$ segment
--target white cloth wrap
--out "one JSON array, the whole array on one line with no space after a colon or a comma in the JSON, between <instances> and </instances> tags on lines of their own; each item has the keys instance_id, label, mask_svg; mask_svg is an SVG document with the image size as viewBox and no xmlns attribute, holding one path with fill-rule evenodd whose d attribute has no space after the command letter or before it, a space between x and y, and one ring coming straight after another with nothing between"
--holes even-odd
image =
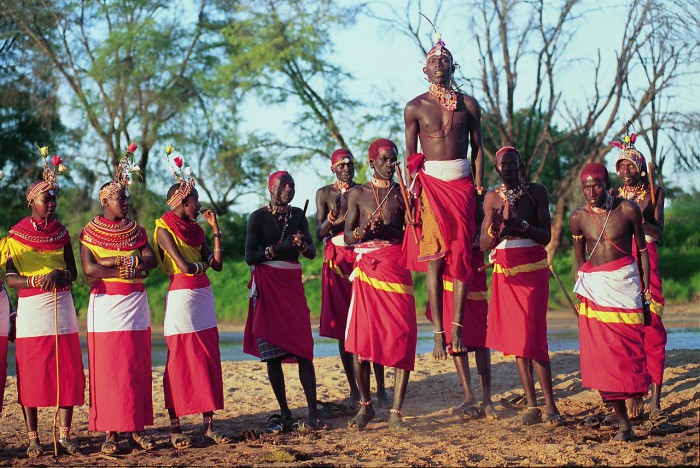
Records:
<instances>
[{"instance_id":1,"label":"white cloth wrap","mask_svg":"<svg viewBox=\"0 0 700 468\"><path fill-rule=\"evenodd\" d=\"M621 268L612 271L578 272L578 277L573 292L582 296L603 307L612 307L624 309L642 309L641 288L637 263L632 263Z\"/></svg>"}]
</instances>

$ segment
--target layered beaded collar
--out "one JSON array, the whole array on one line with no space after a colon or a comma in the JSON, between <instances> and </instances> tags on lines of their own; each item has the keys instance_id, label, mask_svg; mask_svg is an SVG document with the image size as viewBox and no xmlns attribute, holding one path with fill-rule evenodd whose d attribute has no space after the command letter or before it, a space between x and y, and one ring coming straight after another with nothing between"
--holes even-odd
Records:
<instances>
[{"instance_id":1,"label":"layered beaded collar","mask_svg":"<svg viewBox=\"0 0 700 468\"><path fill-rule=\"evenodd\" d=\"M641 202L646 198L647 192L647 187L644 182L640 181L637 185L631 186L623 185L619 190L619 195L627 200L632 200L639 204Z\"/></svg>"},{"instance_id":2,"label":"layered beaded collar","mask_svg":"<svg viewBox=\"0 0 700 468\"><path fill-rule=\"evenodd\" d=\"M598 207L592 206L588 204L589 208L594 212L599 214L602 213L609 211L612 207L614 201L612 197L608 195L607 198L602 207Z\"/></svg>"},{"instance_id":3,"label":"layered beaded collar","mask_svg":"<svg viewBox=\"0 0 700 468\"><path fill-rule=\"evenodd\" d=\"M524 192L525 185L524 181L521 180L515 188L511 189L507 189L505 185L503 184L495 190L503 201L507 202L510 207L514 207L515 203L521 198Z\"/></svg>"}]
</instances>

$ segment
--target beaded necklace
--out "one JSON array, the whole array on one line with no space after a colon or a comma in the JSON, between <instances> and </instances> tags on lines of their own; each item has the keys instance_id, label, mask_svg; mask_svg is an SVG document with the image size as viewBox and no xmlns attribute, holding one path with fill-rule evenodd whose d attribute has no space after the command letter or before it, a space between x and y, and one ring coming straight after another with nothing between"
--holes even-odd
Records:
<instances>
[{"instance_id":1,"label":"beaded necklace","mask_svg":"<svg viewBox=\"0 0 700 468\"><path fill-rule=\"evenodd\" d=\"M522 196L524 192L525 183L521 180L515 188L511 189L507 189L503 182L500 187L496 189L496 191L502 200L508 203L511 208L514 208L515 204Z\"/></svg>"},{"instance_id":2,"label":"beaded necklace","mask_svg":"<svg viewBox=\"0 0 700 468\"><path fill-rule=\"evenodd\" d=\"M647 192L647 188L645 183L641 181L639 183L633 186L629 186L623 185L619 190L619 195L627 200L632 200L639 204L641 202L646 198Z\"/></svg>"},{"instance_id":3,"label":"beaded necklace","mask_svg":"<svg viewBox=\"0 0 700 468\"><path fill-rule=\"evenodd\" d=\"M374 187L381 188L388 188L392 185L393 181L389 180L379 179L374 176L373 176L371 180L371 184L374 191Z\"/></svg>"},{"instance_id":4,"label":"beaded necklace","mask_svg":"<svg viewBox=\"0 0 700 468\"><path fill-rule=\"evenodd\" d=\"M457 106L457 93L450 88L446 88L436 83L431 83L429 86L429 92L432 96L436 97L441 105L448 110L452 111L456 110Z\"/></svg>"},{"instance_id":5,"label":"beaded necklace","mask_svg":"<svg viewBox=\"0 0 700 468\"><path fill-rule=\"evenodd\" d=\"M611 209L611 208L613 204L613 198L610 196L608 196L602 207L598 207L592 206L588 204L589 209L598 214L603 213Z\"/></svg>"},{"instance_id":6,"label":"beaded necklace","mask_svg":"<svg viewBox=\"0 0 700 468\"><path fill-rule=\"evenodd\" d=\"M289 205L283 206L273 206L270 202L270 204L264 207L266 211L270 213L273 219L278 227L281 231L281 235L279 240L278 240L277 244L281 244L284 238L285 233L287 228L291 213L291 210L289 209ZM280 223L282 223L282 227L280 229Z\"/></svg>"},{"instance_id":7,"label":"beaded necklace","mask_svg":"<svg viewBox=\"0 0 700 468\"><path fill-rule=\"evenodd\" d=\"M338 180L337 180L333 183L333 187L337 190L342 194L346 193L351 187L351 184Z\"/></svg>"}]
</instances>

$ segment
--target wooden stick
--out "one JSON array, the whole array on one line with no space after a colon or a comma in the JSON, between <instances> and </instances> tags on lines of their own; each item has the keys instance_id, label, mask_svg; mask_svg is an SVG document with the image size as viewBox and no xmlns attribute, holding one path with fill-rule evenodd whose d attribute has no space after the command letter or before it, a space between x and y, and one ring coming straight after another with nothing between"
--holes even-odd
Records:
<instances>
[{"instance_id":1,"label":"wooden stick","mask_svg":"<svg viewBox=\"0 0 700 468\"><path fill-rule=\"evenodd\" d=\"M653 179L652 168L652 164L651 162L647 162L647 169L650 187L652 209L655 210L656 204L656 200L654 184Z\"/></svg>"},{"instance_id":2,"label":"wooden stick","mask_svg":"<svg viewBox=\"0 0 700 468\"><path fill-rule=\"evenodd\" d=\"M305 219L307 210L308 209L309 199L306 199L303 210L303 216Z\"/></svg>"},{"instance_id":3,"label":"wooden stick","mask_svg":"<svg viewBox=\"0 0 700 468\"><path fill-rule=\"evenodd\" d=\"M54 457L58 459L59 453L59 449L58 449L60 434L60 385L59 349L59 333L58 318L57 289L54 287L53 294L54 305L55 333L55 352L56 374L56 405L54 417L53 433L54 453Z\"/></svg>"},{"instance_id":4,"label":"wooden stick","mask_svg":"<svg viewBox=\"0 0 700 468\"><path fill-rule=\"evenodd\" d=\"M407 191L401 170L401 164L398 160L394 165L395 165L398 176L398 180L402 197L406 208L406 214L409 222L413 227L412 231L415 242L419 243L415 229L414 223L414 219L409 203Z\"/></svg>"},{"instance_id":5,"label":"wooden stick","mask_svg":"<svg viewBox=\"0 0 700 468\"><path fill-rule=\"evenodd\" d=\"M558 275L554 269L552 264L549 264L549 268L552 273L565 296L574 314L578 318L579 314L568 292L564 286Z\"/></svg>"}]
</instances>

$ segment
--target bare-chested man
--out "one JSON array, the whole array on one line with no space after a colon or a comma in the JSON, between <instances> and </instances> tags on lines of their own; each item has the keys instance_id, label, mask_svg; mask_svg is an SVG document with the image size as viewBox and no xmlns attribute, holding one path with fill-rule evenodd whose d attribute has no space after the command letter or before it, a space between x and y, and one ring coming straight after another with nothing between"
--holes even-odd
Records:
<instances>
[{"instance_id":1,"label":"bare-chested man","mask_svg":"<svg viewBox=\"0 0 700 468\"><path fill-rule=\"evenodd\" d=\"M635 148L636 134L625 136L623 144L619 144L621 152L616 163L616 170L623 183L619 190L619 196L637 203L642 211L644 232L648 247L650 281L648 286L651 291L650 309L651 313L651 324L644 329L644 339L648 370L651 380L650 420L652 424L651 432L660 435L668 434L676 430L670 425L668 415L661 410L660 402L665 360L665 350L667 335L662 320L665 301L663 296L657 244L662 238L664 222L664 191L662 187L654 187L654 197L652 198L649 173L647 175L647 164L643 154ZM644 407L642 398L627 400L628 413L632 420L642 416Z\"/></svg>"},{"instance_id":2,"label":"bare-chested man","mask_svg":"<svg viewBox=\"0 0 700 468\"><path fill-rule=\"evenodd\" d=\"M405 208L399 200L399 186L393 180L398 153L396 145L389 139L378 139L370 145L368 153L373 176L370 182L356 187L350 192L344 235L345 243L355 247L356 259L352 282L352 305L349 313L346 340L346 350L354 354L354 368L361 399L359 413L347 424L352 429L363 430L375 415L370 394L369 382L370 362L396 368L393 401L389 422L390 429L397 431L408 430L401 413L410 372L414 367L417 338L417 326L412 278L409 270L404 267L400 258L405 212Z\"/></svg>"},{"instance_id":3,"label":"bare-chested man","mask_svg":"<svg viewBox=\"0 0 700 468\"><path fill-rule=\"evenodd\" d=\"M642 212L636 203L608 195L609 181L607 169L601 163L590 163L582 170L581 181L586 205L576 209L570 216L570 227L574 242L576 283L573 289L581 301L579 311L579 335L582 385L599 391L604 402L610 402L619 420L619 429L613 440L628 441L632 438L632 427L626 411L625 400L644 396L648 390L650 378L647 372L647 362L644 350L644 326L649 312L647 307L652 294L646 287L649 283L649 260L642 222ZM635 263L632 249L637 249L640 263Z\"/></svg>"},{"instance_id":4,"label":"bare-chested man","mask_svg":"<svg viewBox=\"0 0 700 468\"><path fill-rule=\"evenodd\" d=\"M542 422L541 411L538 407L532 371L533 366L544 395L545 403L545 422L555 426L563 423L553 396L550 361L548 352L546 315L548 306L549 278L547 255L544 246L550 242L551 230L548 193L546 187L540 184L526 182L520 177L523 164L519 151L507 145L496 153L496 169L503 184L487 193L484 202L484 217L480 242L483 252L493 248L495 255L486 343L488 347L516 357L517 366L529 408L521 420L525 426Z\"/></svg>"},{"instance_id":5,"label":"bare-chested man","mask_svg":"<svg viewBox=\"0 0 700 468\"><path fill-rule=\"evenodd\" d=\"M354 374L352 355L345 351L345 333L351 296L351 284L349 277L353 270L354 250L345 244L343 238L349 190L356 185L354 181L354 157L347 149L338 149L331 154L331 169L337 179L334 183L320 188L316 194L317 213L316 218L316 237L325 243L324 262L322 273L322 300L319 335L338 340L339 353L350 389L350 403L351 409L355 408L361 399ZM391 404L386 393L383 366L375 362L374 369L377 386L377 400L381 408L390 408Z\"/></svg>"},{"instance_id":6,"label":"bare-chested man","mask_svg":"<svg viewBox=\"0 0 700 468\"><path fill-rule=\"evenodd\" d=\"M408 268L417 271L427 271L427 291L432 310L436 312L433 319L435 341L433 355L436 360L444 360L447 356L445 331L442 321L443 297L443 274L454 279L454 320L451 326L451 348L454 353L464 353L466 349L461 339L464 308L471 275L470 256L475 230L475 199L483 197L483 151L481 139L481 112L477 100L453 89L451 83L455 67L452 55L438 36L435 46L428 52L423 70L430 83L429 90L410 101L404 111L407 163L413 183L411 192L418 202L415 218L415 228L419 242L412 233L404 237L404 261ZM423 154L417 153L419 139ZM469 149L472 157L471 165L468 158Z\"/></svg>"},{"instance_id":7,"label":"bare-chested man","mask_svg":"<svg viewBox=\"0 0 700 468\"><path fill-rule=\"evenodd\" d=\"M309 311L302 282L302 267L298 260L300 255L313 260L316 254L307 220L302 209L290 206L295 194L295 182L287 171L276 171L267 179L271 203L251 213L248 221L245 254L246 262L251 265L250 304L244 335L244 352L258 357L267 364L268 377L282 414L270 416L267 429L274 433L292 429L294 420L288 406L282 364L283 360L294 359L298 363L300 379L308 405L308 421L304 422L314 428L327 428L317 414L316 381L313 359L313 341Z\"/></svg>"}]
</instances>

